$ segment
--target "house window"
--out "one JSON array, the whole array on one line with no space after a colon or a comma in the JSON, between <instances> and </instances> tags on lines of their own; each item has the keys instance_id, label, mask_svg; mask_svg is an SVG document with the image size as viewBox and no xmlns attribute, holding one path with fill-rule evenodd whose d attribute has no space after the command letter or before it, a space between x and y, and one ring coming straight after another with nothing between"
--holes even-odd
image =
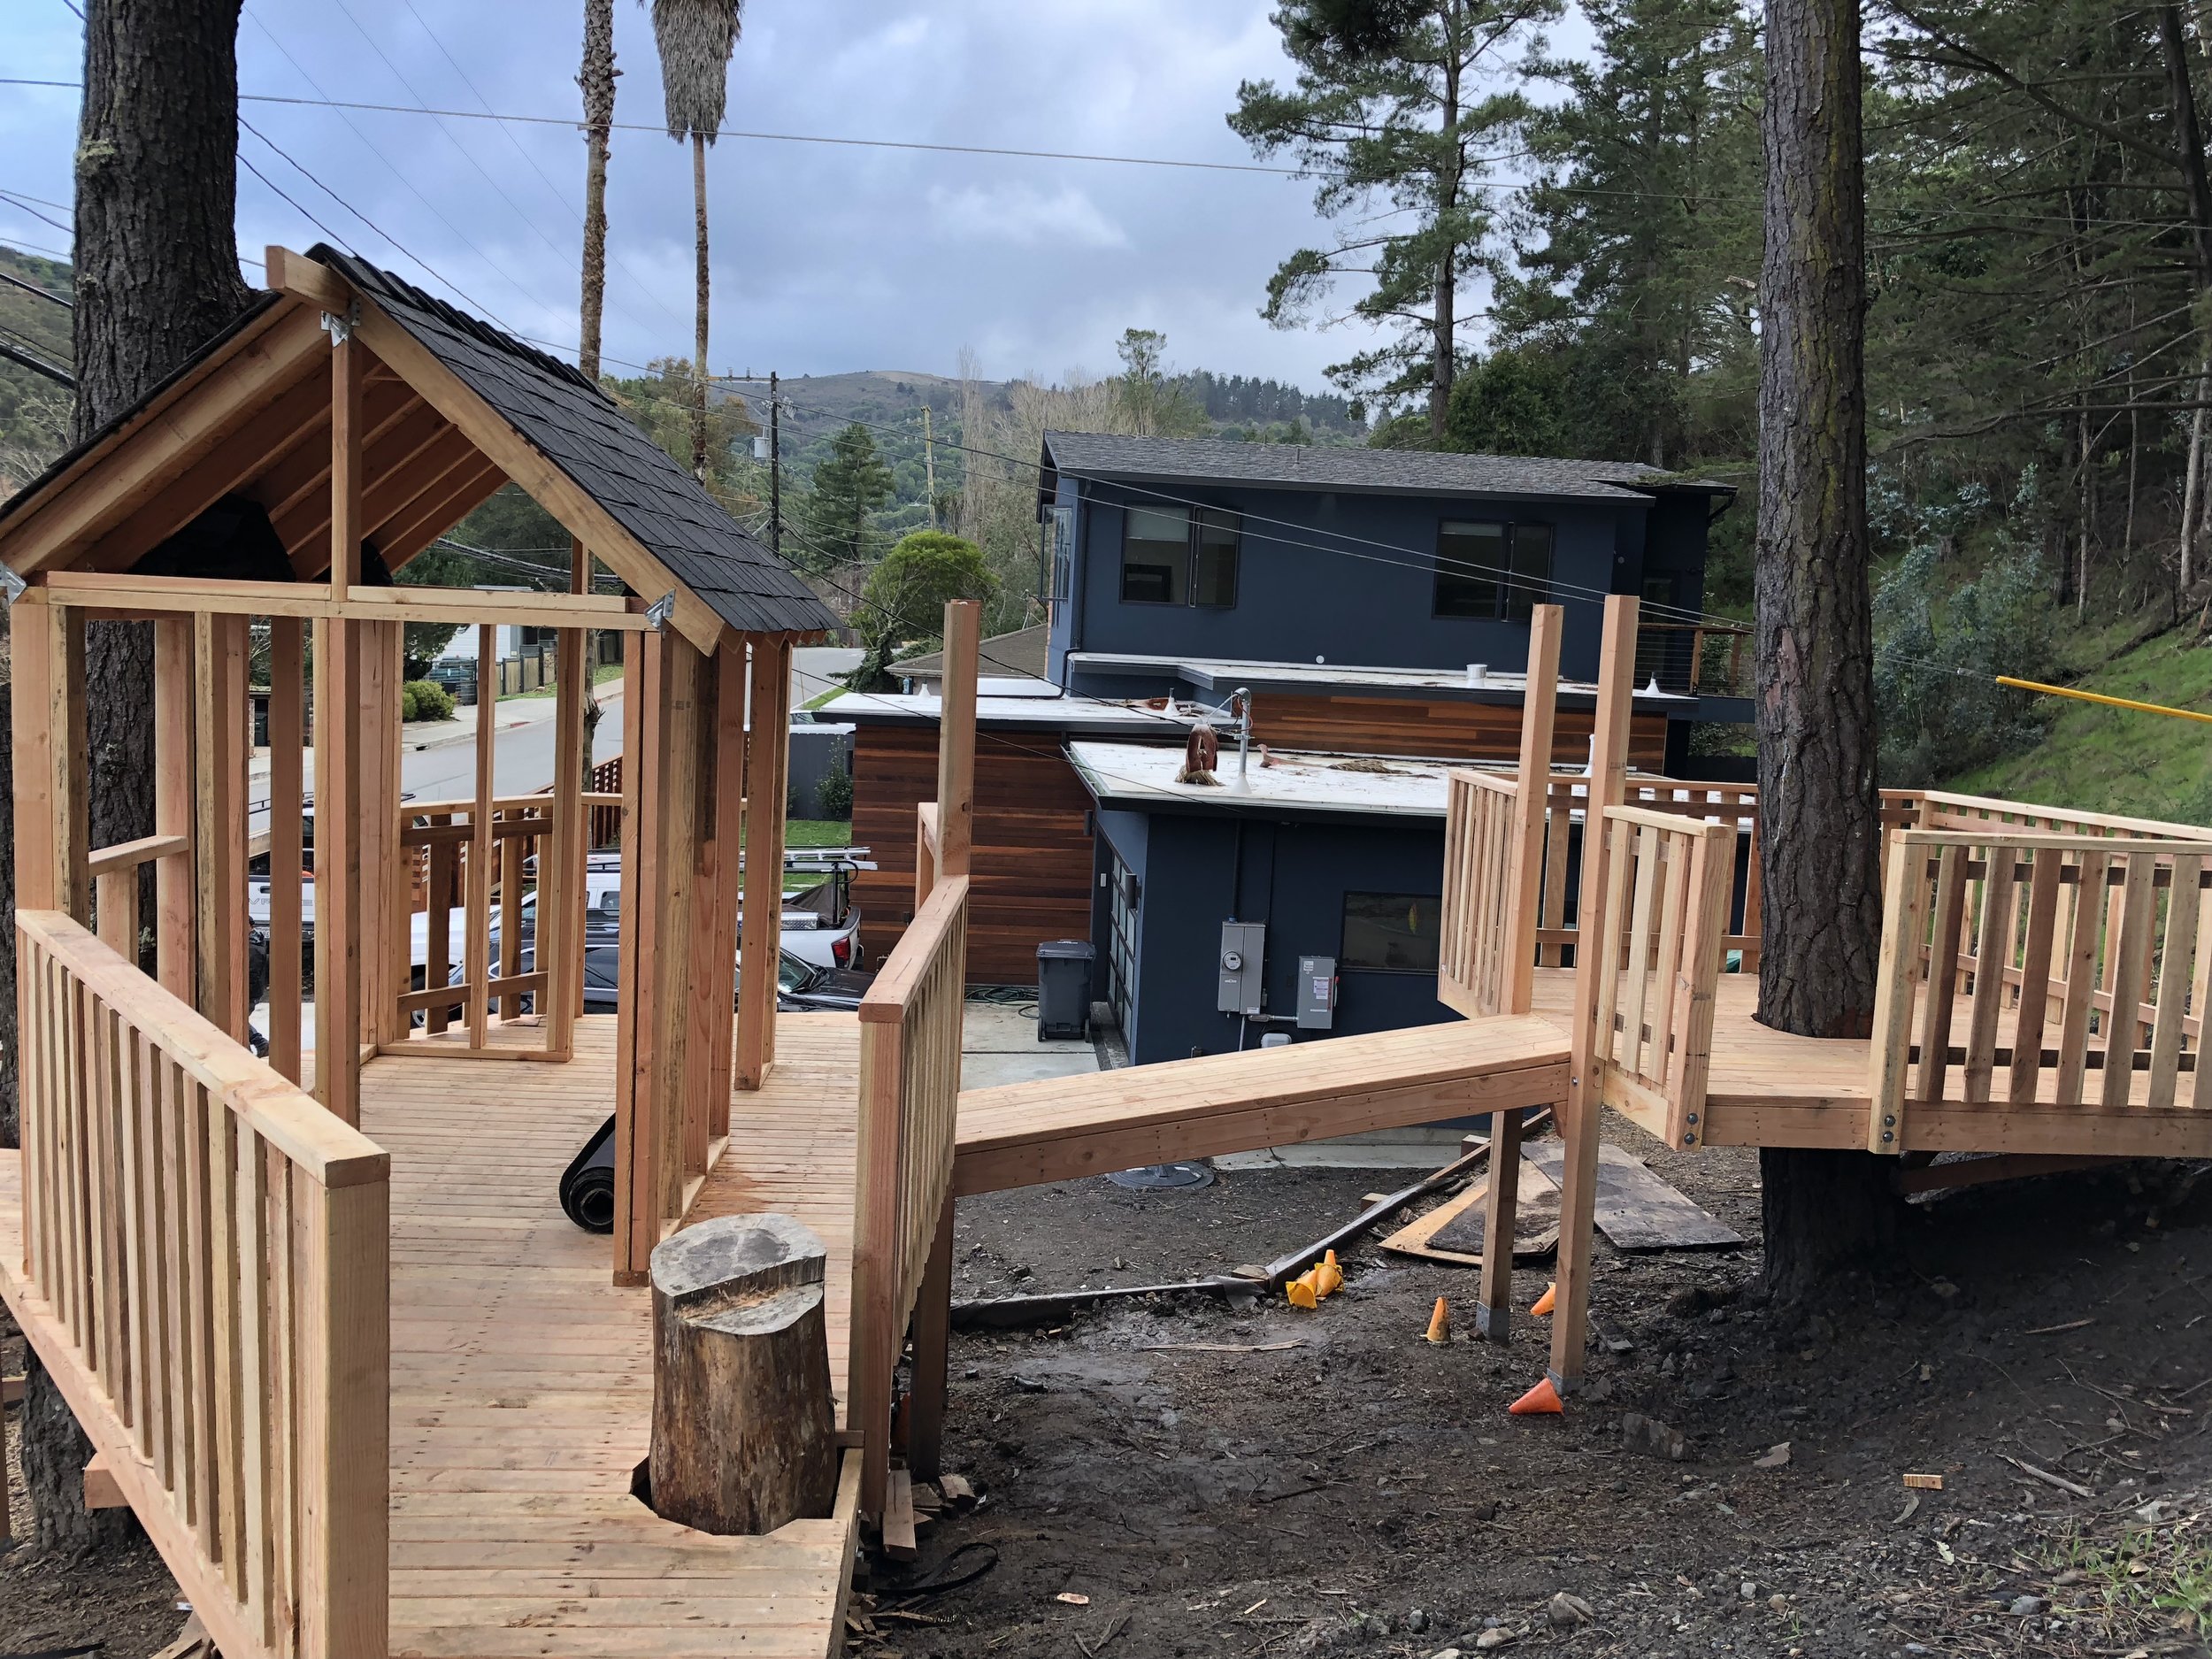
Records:
<instances>
[{"instance_id":1,"label":"house window","mask_svg":"<svg viewBox=\"0 0 2212 1659\"><path fill-rule=\"evenodd\" d=\"M1072 554L1075 508L1068 505L1056 505L1048 510L1046 521L1050 541L1050 597L1055 600L1066 600L1071 596Z\"/></svg>"},{"instance_id":2,"label":"house window","mask_svg":"<svg viewBox=\"0 0 2212 1659\"><path fill-rule=\"evenodd\" d=\"M1434 974L1439 969L1440 901L1436 895L1350 891L1345 895L1340 965L1344 968Z\"/></svg>"},{"instance_id":3,"label":"house window","mask_svg":"<svg viewBox=\"0 0 2212 1659\"><path fill-rule=\"evenodd\" d=\"M1240 533L1238 515L1210 509L1131 506L1125 512L1121 597L1127 603L1182 604L1226 609L1235 603Z\"/></svg>"},{"instance_id":4,"label":"house window","mask_svg":"<svg viewBox=\"0 0 2212 1659\"><path fill-rule=\"evenodd\" d=\"M1535 604L1549 599L1553 541L1550 525L1493 521L1443 521L1439 527L1433 608L1437 616L1526 621Z\"/></svg>"}]
</instances>

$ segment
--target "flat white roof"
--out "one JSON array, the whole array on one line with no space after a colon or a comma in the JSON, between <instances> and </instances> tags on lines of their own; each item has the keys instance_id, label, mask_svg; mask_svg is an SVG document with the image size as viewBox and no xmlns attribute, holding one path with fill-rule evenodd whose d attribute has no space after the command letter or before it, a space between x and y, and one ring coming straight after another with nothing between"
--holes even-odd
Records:
<instances>
[{"instance_id":1,"label":"flat white roof","mask_svg":"<svg viewBox=\"0 0 2212 1659\"><path fill-rule=\"evenodd\" d=\"M1178 802L1229 810L1244 805L1440 819L1447 810L1447 771L1470 763L1302 752L1252 753L1246 776L1240 781L1234 743L1224 743L1215 774L1216 786L1175 781L1184 764L1183 749L1080 739L1067 744L1069 757L1098 796L1126 803Z\"/></svg>"},{"instance_id":2,"label":"flat white roof","mask_svg":"<svg viewBox=\"0 0 2212 1659\"><path fill-rule=\"evenodd\" d=\"M1169 703L1164 699L1108 699L1073 695L1048 686L1045 695L994 695L987 681L979 684L976 715L979 725L1026 726L1053 731L1085 726L1133 732L1179 741L1199 720L1219 721L1221 710L1193 702ZM818 708L817 714L841 720L876 718L933 723L941 718L942 702L934 691L900 694L846 692Z\"/></svg>"},{"instance_id":3,"label":"flat white roof","mask_svg":"<svg viewBox=\"0 0 2212 1659\"><path fill-rule=\"evenodd\" d=\"M1239 686L1327 688L1348 687L1409 691L1447 691L1468 694L1478 700L1486 693L1517 701L1526 692L1526 673L1471 664L1454 670L1317 663L1198 658L1181 656L1133 653L1076 652L1067 657L1071 668L1106 673L1163 672L1217 689L1233 689ZM1634 699L1642 704L1694 704L1692 695L1639 687ZM1562 679L1556 687L1563 696L1594 699L1597 688L1594 683ZM1480 679L1474 675L1476 666L1484 667Z\"/></svg>"}]
</instances>

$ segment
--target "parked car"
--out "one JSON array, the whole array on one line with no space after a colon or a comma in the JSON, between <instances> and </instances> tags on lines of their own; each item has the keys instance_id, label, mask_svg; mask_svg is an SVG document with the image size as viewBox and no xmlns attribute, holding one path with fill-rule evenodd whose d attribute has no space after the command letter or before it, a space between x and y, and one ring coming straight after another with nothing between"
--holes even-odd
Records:
<instances>
[{"instance_id":1,"label":"parked car","mask_svg":"<svg viewBox=\"0 0 2212 1659\"><path fill-rule=\"evenodd\" d=\"M856 1010L874 976L853 971L820 968L786 950L779 953L777 1007L781 1012ZM611 940L595 942L588 934L584 956L583 1011L593 1014L617 1012L619 1002L619 947ZM534 950L526 946L518 958L518 972L526 973L534 971ZM463 984L463 966L457 963L449 972L449 984Z\"/></svg>"},{"instance_id":2,"label":"parked car","mask_svg":"<svg viewBox=\"0 0 2212 1659\"><path fill-rule=\"evenodd\" d=\"M478 661L474 655L442 657L432 664L426 678L451 694L457 703L473 705L478 702Z\"/></svg>"}]
</instances>

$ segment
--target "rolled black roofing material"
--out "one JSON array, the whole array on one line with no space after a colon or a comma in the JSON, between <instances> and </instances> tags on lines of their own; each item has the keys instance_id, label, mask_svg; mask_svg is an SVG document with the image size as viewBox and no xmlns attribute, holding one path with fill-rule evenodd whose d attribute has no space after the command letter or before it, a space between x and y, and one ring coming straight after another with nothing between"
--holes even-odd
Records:
<instances>
[{"instance_id":1,"label":"rolled black roofing material","mask_svg":"<svg viewBox=\"0 0 2212 1659\"><path fill-rule=\"evenodd\" d=\"M564 1212L576 1225L588 1232L604 1234L612 1233L615 1210L615 1160L612 1141L616 1120L611 1114L565 1169L559 1184L559 1201Z\"/></svg>"}]
</instances>

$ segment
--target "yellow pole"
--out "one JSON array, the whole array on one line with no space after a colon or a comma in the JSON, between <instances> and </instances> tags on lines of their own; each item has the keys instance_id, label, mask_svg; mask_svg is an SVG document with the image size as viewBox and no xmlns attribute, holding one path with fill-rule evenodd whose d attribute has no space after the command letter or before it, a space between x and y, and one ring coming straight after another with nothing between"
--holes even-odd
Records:
<instances>
[{"instance_id":1,"label":"yellow pole","mask_svg":"<svg viewBox=\"0 0 2212 1659\"><path fill-rule=\"evenodd\" d=\"M1996 683L2006 687L2126 710L2165 715L2212 724L2212 714L2040 683L2003 675L1994 676Z\"/></svg>"}]
</instances>

